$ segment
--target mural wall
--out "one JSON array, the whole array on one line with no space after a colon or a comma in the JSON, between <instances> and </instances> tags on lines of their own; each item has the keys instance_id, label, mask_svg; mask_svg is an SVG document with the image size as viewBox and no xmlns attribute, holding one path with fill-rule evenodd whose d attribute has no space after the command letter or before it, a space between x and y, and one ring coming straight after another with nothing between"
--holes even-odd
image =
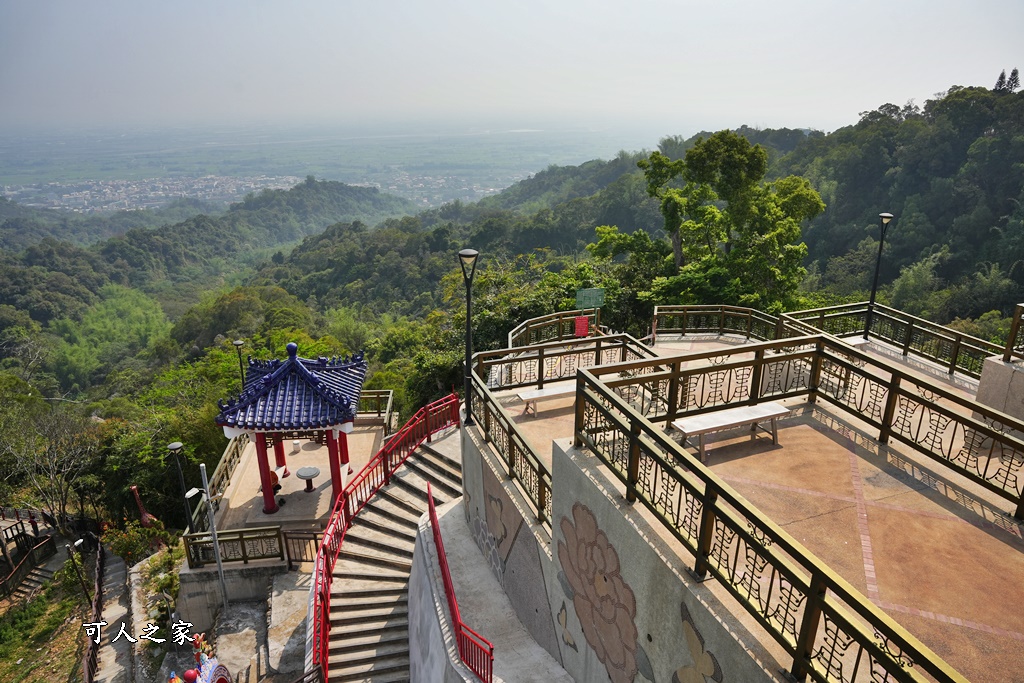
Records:
<instances>
[{"instance_id":1,"label":"mural wall","mask_svg":"<svg viewBox=\"0 0 1024 683\"><path fill-rule=\"evenodd\" d=\"M578 681L685 683L783 681L773 658L749 634L741 646L734 635L744 631L729 614L712 615L708 605L718 605L706 586L696 583L683 570L693 559L677 554L607 480L594 458L573 451L568 441L553 442L552 538L537 521L488 451L484 456L475 435L463 430L464 507L474 539L522 621L536 640Z\"/></svg>"}]
</instances>

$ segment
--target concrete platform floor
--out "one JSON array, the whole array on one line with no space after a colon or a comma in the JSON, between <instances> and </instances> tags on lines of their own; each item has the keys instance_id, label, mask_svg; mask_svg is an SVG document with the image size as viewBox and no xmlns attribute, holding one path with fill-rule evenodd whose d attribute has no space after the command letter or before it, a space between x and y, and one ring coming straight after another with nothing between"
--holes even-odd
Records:
<instances>
[{"instance_id":1,"label":"concrete platform floor","mask_svg":"<svg viewBox=\"0 0 1024 683\"><path fill-rule=\"evenodd\" d=\"M894 441L888 447L877 444L875 430L853 417L824 405L812 409L802 398L785 402L795 413L779 423L779 446L763 434L753 441L745 428L707 436L708 467L960 672L973 681L1024 681L1020 666L1024 637L1024 614L1019 607L1024 594L1024 526L1009 515L1013 505ZM552 439L572 437L574 396L540 402L537 415L522 415L523 404L513 391L495 393L540 457L550 466ZM656 350L664 356L721 349L741 350L741 341L700 338L660 342ZM903 371L936 383L942 377L922 361L900 359L899 354L873 343L860 348L888 363L898 363ZM961 396L972 398L971 381L942 384Z\"/></svg>"},{"instance_id":2,"label":"concrete platform floor","mask_svg":"<svg viewBox=\"0 0 1024 683\"><path fill-rule=\"evenodd\" d=\"M235 529L278 525L287 530L321 530L328 518L332 499L329 461L327 447L308 441L301 441L297 450L291 441L285 443L285 455L290 475L280 480L282 487L275 497L286 501L275 514L263 513L263 503L255 444L250 442L246 447L217 513L217 529ZM377 426L357 426L348 437L351 471L355 473L362 469L379 450L383 439L382 427ZM313 480L314 492L306 492L304 481L295 476L297 469L307 466L317 467L321 474ZM273 449L268 449L271 468L274 464ZM351 474L342 472L343 481L347 483Z\"/></svg>"}]
</instances>

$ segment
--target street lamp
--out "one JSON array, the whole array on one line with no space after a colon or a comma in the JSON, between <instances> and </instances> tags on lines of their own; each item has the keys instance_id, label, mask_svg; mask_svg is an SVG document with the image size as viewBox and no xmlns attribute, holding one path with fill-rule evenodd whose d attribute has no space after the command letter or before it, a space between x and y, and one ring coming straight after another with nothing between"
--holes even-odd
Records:
<instances>
[{"instance_id":1,"label":"street lamp","mask_svg":"<svg viewBox=\"0 0 1024 683\"><path fill-rule=\"evenodd\" d=\"M66 544L66 548L68 556L71 561L79 580L86 598L86 604L88 605L92 599L78 565L74 557L74 551L71 544ZM74 544L74 548L80 552L84 540L80 538Z\"/></svg>"},{"instance_id":2,"label":"street lamp","mask_svg":"<svg viewBox=\"0 0 1024 683\"><path fill-rule=\"evenodd\" d=\"M476 250L467 248L462 250L458 254L466 288L466 320L465 343L465 410L466 416L464 424L470 426L474 424L471 409L471 402L472 380L471 376L472 336L471 313L471 299L472 283L479 254Z\"/></svg>"},{"instance_id":3,"label":"street lamp","mask_svg":"<svg viewBox=\"0 0 1024 683\"><path fill-rule=\"evenodd\" d=\"M194 524L190 507L188 502L182 468L179 457L184 444L180 442L173 442L166 447L174 457L179 477L179 481L181 490L189 533L195 534Z\"/></svg>"},{"instance_id":4,"label":"street lamp","mask_svg":"<svg viewBox=\"0 0 1024 683\"><path fill-rule=\"evenodd\" d=\"M228 602L226 585L223 570L216 529L213 502L209 494L209 488L205 463L200 463L200 468L203 485L202 489L194 488L190 489L186 495L187 498L191 498L198 493L202 493L206 502L213 548L218 571L219 578L222 595L223 606L227 608Z\"/></svg>"},{"instance_id":5,"label":"street lamp","mask_svg":"<svg viewBox=\"0 0 1024 683\"><path fill-rule=\"evenodd\" d=\"M245 378L241 350L245 343L242 339L234 340L233 344L235 347L238 355L238 359L241 382L241 391L244 391L244 386Z\"/></svg>"},{"instance_id":6,"label":"street lamp","mask_svg":"<svg viewBox=\"0 0 1024 683\"><path fill-rule=\"evenodd\" d=\"M870 297L866 320L864 335L863 336L864 340L868 340L868 336L871 328L878 282L881 258L885 237L890 223L893 218L892 213L879 213L880 227L880 232L879 247L877 256L873 282Z\"/></svg>"}]
</instances>

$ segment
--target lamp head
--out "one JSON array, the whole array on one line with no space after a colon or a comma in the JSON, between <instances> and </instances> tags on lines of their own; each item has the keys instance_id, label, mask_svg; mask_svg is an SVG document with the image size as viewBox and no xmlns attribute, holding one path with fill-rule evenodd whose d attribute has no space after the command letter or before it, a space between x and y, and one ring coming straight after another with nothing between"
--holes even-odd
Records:
<instances>
[{"instance_id":1,"label":"lamp head","mask_svg":"<svg viewBox=\"0 0 1024 683\"><path fill-rule=\"evenodd\" d=\"M79 539L75 541L73 545L74 545L75 548L81 548L84 542L84 539L80 538Z\"/></svg>"},{"instance_id":2,"label":"lamp head","mask_svg":"<svg viewBox=\"0 0 1024 683\"><path fill-rule=\"evenodd\" d=\"M479 251L468 248L460 251L459 254L460 263L464 279L467 283L471 283L473 279L477 262L479 255Z\"/></svg>"},{"instance_id":3,"label":"lamp head","mask_svg":"<svg viewBox=\"0 0 1024 683\"><path fill-rule=\"evenodd\" d=\"M241 347L245 344L244 340L239 339L232 342L235 347L240 350Z\"/></svg>"},{"instance_id":4,"label":"lamp head","mask_svg":"<svg viewBox=\"0 0 1024 683\"><path fill-rule=\"evenodd\" d=\"M182 442L176 442L170 443L167 447L170 452L174 454L178 454L182 450L183 446Z\"/></svg>"},{"instance_id":5,"label":"lamp head","mask_svg":"<svg viewBox=\"0 0 1024 683\"><path fill-rule=\"evenodd\" d=\"M885 212L887 213L880 213L879 215L882 225L888 225L893 218L893 214Z\"/></svg>"}]
</instances>

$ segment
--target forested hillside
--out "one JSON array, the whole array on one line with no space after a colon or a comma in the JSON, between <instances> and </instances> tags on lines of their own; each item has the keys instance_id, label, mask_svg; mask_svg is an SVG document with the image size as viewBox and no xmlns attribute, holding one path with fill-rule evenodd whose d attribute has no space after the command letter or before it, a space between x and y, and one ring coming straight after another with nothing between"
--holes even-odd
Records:
<instances>
[{"instance_id":1,"label":"forested hillside","mask_svg":"<svg viewBox=\"0 0 1024 683\"><path fill-rule=\"evenodd\" d=\"M657 150L547 169L478 204L454 203L412 215L412 205L370 189L309 180L290 190L262 192L218 215L195 215L163 227L137 226L92 245L75 244L29 226L12 237L17 248L0 251L0 391L7 409L0 416L0 502L43 497L30 487L35 454L58 422L93 445L75 490L119 520L128 504L126 485L139 483L153 512L180 525L174 497L162 483L170 471L165 444L181 439L190 460L214 464L225 443L212 421L217 400L237 390L237 359L230 340L243 339L245 354L280 358L290 340L308 357L365 351L371 367L367 387L395 389L398 405L406 414L461 383L464 289L455 254L470 245L483 254L474 290L474 334L478 350L502 346L508 330L526 318L573 307L577 288L602 286L607 293L601 319L615 329L643 335L657 303L730 303L777 311L866 298L877 250L878 213L894 213L883 256L881 301L994 340L1006 332L1006 315L1024 291L1024 94L1006 85L996 89L956 87L920 107L885 105L832 134L790 129L725 131L662 139ZM6 221L43 221L34 214L4 204Z\"/></svg>"}]
</instances>

